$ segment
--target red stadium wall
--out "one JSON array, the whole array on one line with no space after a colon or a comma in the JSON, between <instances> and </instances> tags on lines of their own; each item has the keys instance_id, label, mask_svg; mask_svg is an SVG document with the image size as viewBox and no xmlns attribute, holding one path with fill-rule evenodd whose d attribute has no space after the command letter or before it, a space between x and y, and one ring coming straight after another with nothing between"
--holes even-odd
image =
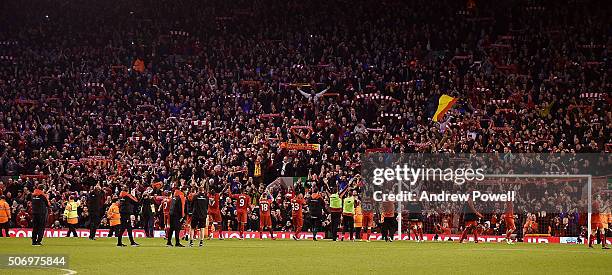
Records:
<instances>
[{"instance_id":1,"label":"red stadium wall","mask_svg":"<svg viewBox=\"0 0 612 275\"><path fill-rule=\"evenodd\" d=\"M532 243L554 243L577 244L577 237L526 237L523 242ZM9 230L9 237L28 238L32 236L32 230L28 228L15 228ZM45 232L45 237L50 238L62 238L67 236L68 229L47 229ZM491 243L496 242L503 242L503 236L480 236L478 241ZM275 232L275 237L279 239L290 239L294 233L286 232ZM239 231L227 231L222 233L224 238L239 238ZM248 239L255 239L260 237L258 232L245 232L244 237ZM99 229L95 237L108 237L109 233L109 229ZM145 238L145 231L140 229L135 229L133 232L135 238ZM89 229L77 229L77 235L84 238L89 236ZM450 236L452 241L459 241L460 235L444 235L443 237L446 242ZM157 229L154 233L155 238L164 238L165 232ZM300 239L312 239L312 233L301 233ZM382 240L381 234L373 233L370 237L371 240ZM425 234L424 239L429 241L434 239L434 234ZM409 240L408 234L401 234L401 240ZM324 233L317 233L317 239L324 239ZM269 233L263 232L263 239L270 238ZM612 238L607 238L607 243L612 245ZM214 238L218 238L218 231L212 234ZM473 237L469 237L469 241L473 241ZM395 239L400 238L396 233ZM345 234L345 238L348 238L348 234ZM126 232L123 236L127 236Z\"/></svg>"}]
</instances>

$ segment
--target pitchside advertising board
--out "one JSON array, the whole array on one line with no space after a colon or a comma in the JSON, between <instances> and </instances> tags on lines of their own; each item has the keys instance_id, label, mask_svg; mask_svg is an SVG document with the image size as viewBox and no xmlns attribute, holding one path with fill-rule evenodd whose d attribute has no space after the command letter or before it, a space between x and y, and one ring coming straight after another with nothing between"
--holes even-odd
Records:
<instances>
[{"instance_id":1,"label":"pitchside advertising board","mask_svg":"<svg viewBox=\"0 0 612 275\"><path fill-rule=\"evenodd\" d=\"M524 242L529 243L550 243L573 244L585 244L583 239L576 237L524 237ZM424 234L424 240L429 241L437 241L441 242L458 241L461 236L456 234L444 235L439 235L437 239L434 234ZM30 238L32 234L31 229L21 228L9 229L9 237L26 238ZM45 237L50 238L65 238L69 230L63 229L49 229L45 231ZM479 242L495 243L505 241L503 236L478 236ZM293 233L287 232L275 232L274 237L278 239L292 239ZM223 237L227 239L238 239L241 234L237 231L223 232ZM260 239L260 232L245 232L243 236L247 239ZM109 229L99 229L95 237L101 238L108 237L109 233ZM77 236L81 238L85 238L89 237L89 230L85 229L77 229ZM407 241L411 240L409 234L396 234L393 239ZM134 238L146 238L144 230L133 230ZM299 235L301 239L311 240L314 234L306 232ZM154 238L161 238L165 237L165 232L157 229L154 233ZM382 240L381 234L375 233L370 235L370 240ZM262 239L271 239L270 233L263 233ZM324 239L324 233L318 233L316 238L320 240ZM214 232L213 237L216 240L219 236L218 232ZM612 238L607 238L607 243L612 245ZM469 237L468 240L473 242L473 237ZM348 232L345 236L348 240ZM127 236L126 232L123 236Z\"/></svg>"}]
</instances>

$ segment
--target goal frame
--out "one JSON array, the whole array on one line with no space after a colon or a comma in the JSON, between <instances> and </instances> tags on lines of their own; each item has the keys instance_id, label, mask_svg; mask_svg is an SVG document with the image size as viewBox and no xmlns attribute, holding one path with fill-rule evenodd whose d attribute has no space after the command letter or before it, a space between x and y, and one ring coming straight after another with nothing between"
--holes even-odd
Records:
<instances>
[{"instance_id":1,"label":"goal frame","mask_svg":"<svg viewBox=\"0 0 612 275\"><path fill-rule=\"evenodd\" d=\"M587 179L587 196L588 194L587 202L588 206L587 213L587 244L590 243L591 233L592 199L592 175L588 174L522 174L485 174L484 178L490 177L505 178L580 178ZM400 239L401 239L402 229L402 208L401 204L398 204L398 222L397 231ZM401 193L401 185L399 185L399 190Z\"/></svg>"}]
</instances>

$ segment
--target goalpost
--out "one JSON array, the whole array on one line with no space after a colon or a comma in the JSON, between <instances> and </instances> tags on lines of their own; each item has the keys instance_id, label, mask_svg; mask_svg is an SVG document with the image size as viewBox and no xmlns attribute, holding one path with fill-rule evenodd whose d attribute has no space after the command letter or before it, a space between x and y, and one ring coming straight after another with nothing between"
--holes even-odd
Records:
<instances>
[{"instance_id":1,"label":"goalpost","mask_svg":"<svg viewBox=\"0 0 612 275\"><path fill-rule=\"evenodd\" d=\"M586 174L573 174L575 175L567 174L486 174L485 178L489 177L504 178L581 178L587 180L587 221L586 244L590 243L591 233L592 199L592 175Z\"/></svg>"}]
</instances>

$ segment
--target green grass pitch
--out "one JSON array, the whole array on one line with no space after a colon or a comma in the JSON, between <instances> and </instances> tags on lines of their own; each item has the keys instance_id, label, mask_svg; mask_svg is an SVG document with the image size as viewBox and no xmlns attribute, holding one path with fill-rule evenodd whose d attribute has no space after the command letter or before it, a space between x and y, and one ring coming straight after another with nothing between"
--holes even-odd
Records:
<instances>
[{"instance_id":1,"label":"green grass pitch","mask_svg":"<svg viewBox=\"0 0 612 275\"><path fill-rule=\"evenodd\" d=\"M371 273L392 274L420 273L481 274L552 274L612 274L612 250L589 249L582 245L538 244L522 244L510 245L499 243L461 244L454 242L434 242L418 243L406 241L384 242L332 242L327 240L315 242L306 240L216 240L207 241L204 247L167 248L163 239L137 239L142 247L115 247L116 239L99 239L95 241L72 238L46 238L43 247L31 247L29 239L0 239L0 254L69 254L69 269L80 274L164 274L168 275L189 274L357 274ZM55 269L10 269L0 268L0 274L65 274L66 271Z\"/></svg>"}]
</instances>

